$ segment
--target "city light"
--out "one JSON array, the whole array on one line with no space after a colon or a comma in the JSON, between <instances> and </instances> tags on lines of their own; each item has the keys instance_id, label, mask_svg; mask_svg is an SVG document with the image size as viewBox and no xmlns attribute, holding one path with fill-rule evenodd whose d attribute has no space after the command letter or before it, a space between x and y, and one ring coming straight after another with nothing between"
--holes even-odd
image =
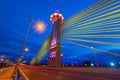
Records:
<instances>
[{"instance_id":1,"label":"city light","mask_svg":"<svg viewBox=\"0 0 120 80\"><path fill-rule=\"evenodd\" d=\"M34 27L36 31L41 33L45 31L45 24L42 22L38 22L40 21L36 22Z\"/></svg>"},{"instance_id":2,"label":"city light","mask_svg":"<svg viewBox=\"0 0 120 80\"><path fill-rule=\"evenodd\" d=\"M89 48L93 49L95 47L92 46Z\"/></svg>"},{"instance_id":3,"label":"city light","mask_svg":"<svg viewBox=\"0 0 120 80\"><path fill-rule=\"evenodd\" d=\"M29 51L29 48L24 48L24 51L27 52Z\"/></svg>"},{"instance_id":4,"label":"city light","mask_svg":"<svg viewBox=\"0 0 120 80\"><path fill-rule=\"evenodd\" d=\"M61 58L63 55L64 54L61 54Z\"/></svg>"},{"instance_id":5,"label":"city light","mask_svg":"<svg viewBox=\"0 0 120 80\"><path fill-rule=\"evenodd\" d=\"M112 62L111 61L110 66L113 66L116 65Z\"/></svg>"},{"instance_id":6,"label":"city light","mask_svg":"<svg viewBox=\"0 0 120 80\"><path fill-rule=\"evenodd\" d=\"M91 64L92 68L94 65L92 62Z\"/></svg>"}]
</instances>

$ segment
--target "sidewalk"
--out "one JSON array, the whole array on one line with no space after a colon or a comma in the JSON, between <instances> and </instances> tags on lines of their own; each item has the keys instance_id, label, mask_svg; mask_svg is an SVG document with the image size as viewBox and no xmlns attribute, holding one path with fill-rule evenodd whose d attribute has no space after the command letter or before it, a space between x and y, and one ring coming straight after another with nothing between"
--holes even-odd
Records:
<instances>
[{"instance_id":1,"label":"sidewalk","mask_svg":"<svg viewBox=\"0 0 120 80\"><path fill-rule=\"evenodd\" d=\"M0 69L0 80L12 80L11 76L13 72L14 68L15 67L10 67L12 68L8 68L6 69L1 71Z\"/></svg>"}]
</instances>

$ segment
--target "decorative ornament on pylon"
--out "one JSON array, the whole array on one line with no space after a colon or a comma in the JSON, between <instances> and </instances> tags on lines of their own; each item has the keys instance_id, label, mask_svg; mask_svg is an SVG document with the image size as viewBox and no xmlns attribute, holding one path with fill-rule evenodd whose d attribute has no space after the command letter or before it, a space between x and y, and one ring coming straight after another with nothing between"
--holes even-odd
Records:
<instances>
[{"instance_id":1,"label":"decorative ornament on pylon","mask_svg":"<svg viewBox=\"0 0 120 80\"><path fill-rule=\"evenodd\" d=\"M61 15L63 14L60 14L58 8L55 13L50 16L50 22L51 20L52 24L54 24L54 22L58 20L62 23L64 19L65 18Z\"/></svg>"}]
</instances>

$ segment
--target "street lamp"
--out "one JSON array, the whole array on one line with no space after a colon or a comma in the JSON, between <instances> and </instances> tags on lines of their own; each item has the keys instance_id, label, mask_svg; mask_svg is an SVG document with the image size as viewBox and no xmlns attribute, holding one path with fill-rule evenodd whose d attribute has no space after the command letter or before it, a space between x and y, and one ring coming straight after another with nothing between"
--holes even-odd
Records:
<instances>
[{"instance_id":1,"label":"street lamp","mask_svg":"<svg viewBox=\"0 0 120 80\"><path fill-rule=\"evenodd\" d=\"M93 46L89 47L92 49L94 54L96 65L97 66L99 66L97 56L94 50L94 47Z\"/></svg>"},{"instance_id":2,"label":"street lamp","mask_svg":"<svg viewBox=\"0 0 120 80\"><path fill-rule=\"evenodd\" d=\"M27 52L29 51L29 48L24 48L28 35L32 24L35 22L33 21L35 20L31 19L28 27L26 32L22 46L20 52L20 58L21 58L23 50ZM43 22L38 21L38 22L35 23L35 29L38 31L43 32L45 30L45 26Z\"/></svg>"},{"instance_id":3,"label":"street lamp","mask_svg":"<svg viewBox=\"0 0 120 80\"><path fill-rule=\"evenodd\" d=\"M24 49L24 48L28 35L29 32L32 24L33 24L33 18L32 20L31 18L30 23L27 29L26 33L24 37L24 42L23 40L22 46L20 50L20 58L22 56L22 52Z\"/></svg>"},{"instance_id":4,"label":"street lamp","mask_svg":"<svg viewBox=\"0 0 120 80\"><path fill-rule=\"evenodd\" d=\"M31 26L33 23L34 22L33 19L31 19L28 27L26 33L24 37L24 42L23 40L22 46L20 50L20 54L16 62L15 68L12 76L14 76L16 74L18 67L19 64L23 57L22 53L23 51L23 50L27 52L28 50L29 52L29 48L24 48L28 35L28 34L30 30ZM42 31L44 29L42 28L43 26L44 25L40 24L36 26L36 29L38 29L38 31Z\"/></svg>"},{"instance_id":5,"label":"street lamp","mask_svg":"<svg viewBox=\"0 0 120 80\"><path fill-rule=\"evenodd\" d=\"M93 63L90 64L93 68L94 64Z\"/></svg>"},{"instance_id":6,"label":"street lamp","mask_svg":"<svg viewBox=\"0 0 120 80\"><path fill-rule=\"evenodd\" d=\"M42 22L38 21L36 22L34 27L36 31L41 33L44 32L45 28L45 24Z\"/></svg>"},{"instance_id":7,"label":"street lamp","mask_svg":"<svg viewBox=\"0 0 120 80\"><path fill-rule=\"evenodd\" d=\"M116 65L112 62L109 64L112 66Z\"/></svg>"},{"instance_id":8,"label":"street lamp","mask_svg":"<svg viewBox=\"0 0 120 80\"><path fill-rule=\"evenodd\" d=\"M24 51L27 52L29 51L29 48L24 48Z\"/></svg>"},{"instance_id":9,"label":"street lamp","mask_svg":"<svg viewBox=\"0 0 120 80\"><path fill-rule=\"evenodd\" d=\"M16 62L16 63L12 76L13 78L15 76L18 69L18 66L23 57L22 52L23 52L26 41L28 34L30 30L30 28L33 23L33 18L32 20L31 18L30 23L27 29L26 33L24 37L24 42L23 40L22 46L19 53L20 54Z\"/></svg>"}]
</instances>

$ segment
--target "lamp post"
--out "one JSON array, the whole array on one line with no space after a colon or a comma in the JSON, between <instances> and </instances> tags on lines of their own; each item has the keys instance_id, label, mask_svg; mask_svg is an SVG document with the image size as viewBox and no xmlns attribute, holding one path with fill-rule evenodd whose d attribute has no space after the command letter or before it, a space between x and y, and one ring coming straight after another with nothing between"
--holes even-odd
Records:
<instances>
[{"instance_id":1,"label":"lamp post","mask_svg":"<svg viewBox=\"0 0 120 80\"><path fill-rule=\"evenodd\" d=\"M16 63L13 74L12 73L12 77L15 77L16 73L18 69L18 66L23 57L22 53L24 49L25 44L27 39L28 34L30 30L30 28L33 22L33 18L32 20L31 18L30 23L28 27L25 35L24 38L21 49L20 48L19 57L17 59Z\"/></svg>"},{"instance_id":2,"label":"lamp post","mask_svg":"<svg viewBox=\"0 0 120 80\"><path fill-rule=\"evenodd\" d=\"M33 24L33 19L31 19L29 24L25 35L24 38L22 45L22 46L19 53L20 53L19 58L18 56L17 64L19 64L23 57L22 53L24 49L24 48L28 35L29 32L32 24Z\"/></svg>"},{"instance_id":3,"label":"lamp post","mask_svg":"<svg viewBox=\"0 0 120 80\"><path fill-rule=\"evenodd\" d=\"M92 45L91 48L93 51L95 59L96 66L99 66L98 61L98 60L95 50L94 52L94 47Z\"/></svg>"},{"instance_id":4,"label":"lamp post","mask_svg":"<svg viewBox=\"0 0 120 80\"><path fill-rule=\"evenodd\" d=\"M33 22L33 18L32 20L31 18L30 23L27 29L26 33L24 37L24 42L23 40L22 46L20 50L20 58L22 56L22 52L24 49L25 44L28 36L28 34L30 30L30 28Z\"/></svg>"}]
</instances>

